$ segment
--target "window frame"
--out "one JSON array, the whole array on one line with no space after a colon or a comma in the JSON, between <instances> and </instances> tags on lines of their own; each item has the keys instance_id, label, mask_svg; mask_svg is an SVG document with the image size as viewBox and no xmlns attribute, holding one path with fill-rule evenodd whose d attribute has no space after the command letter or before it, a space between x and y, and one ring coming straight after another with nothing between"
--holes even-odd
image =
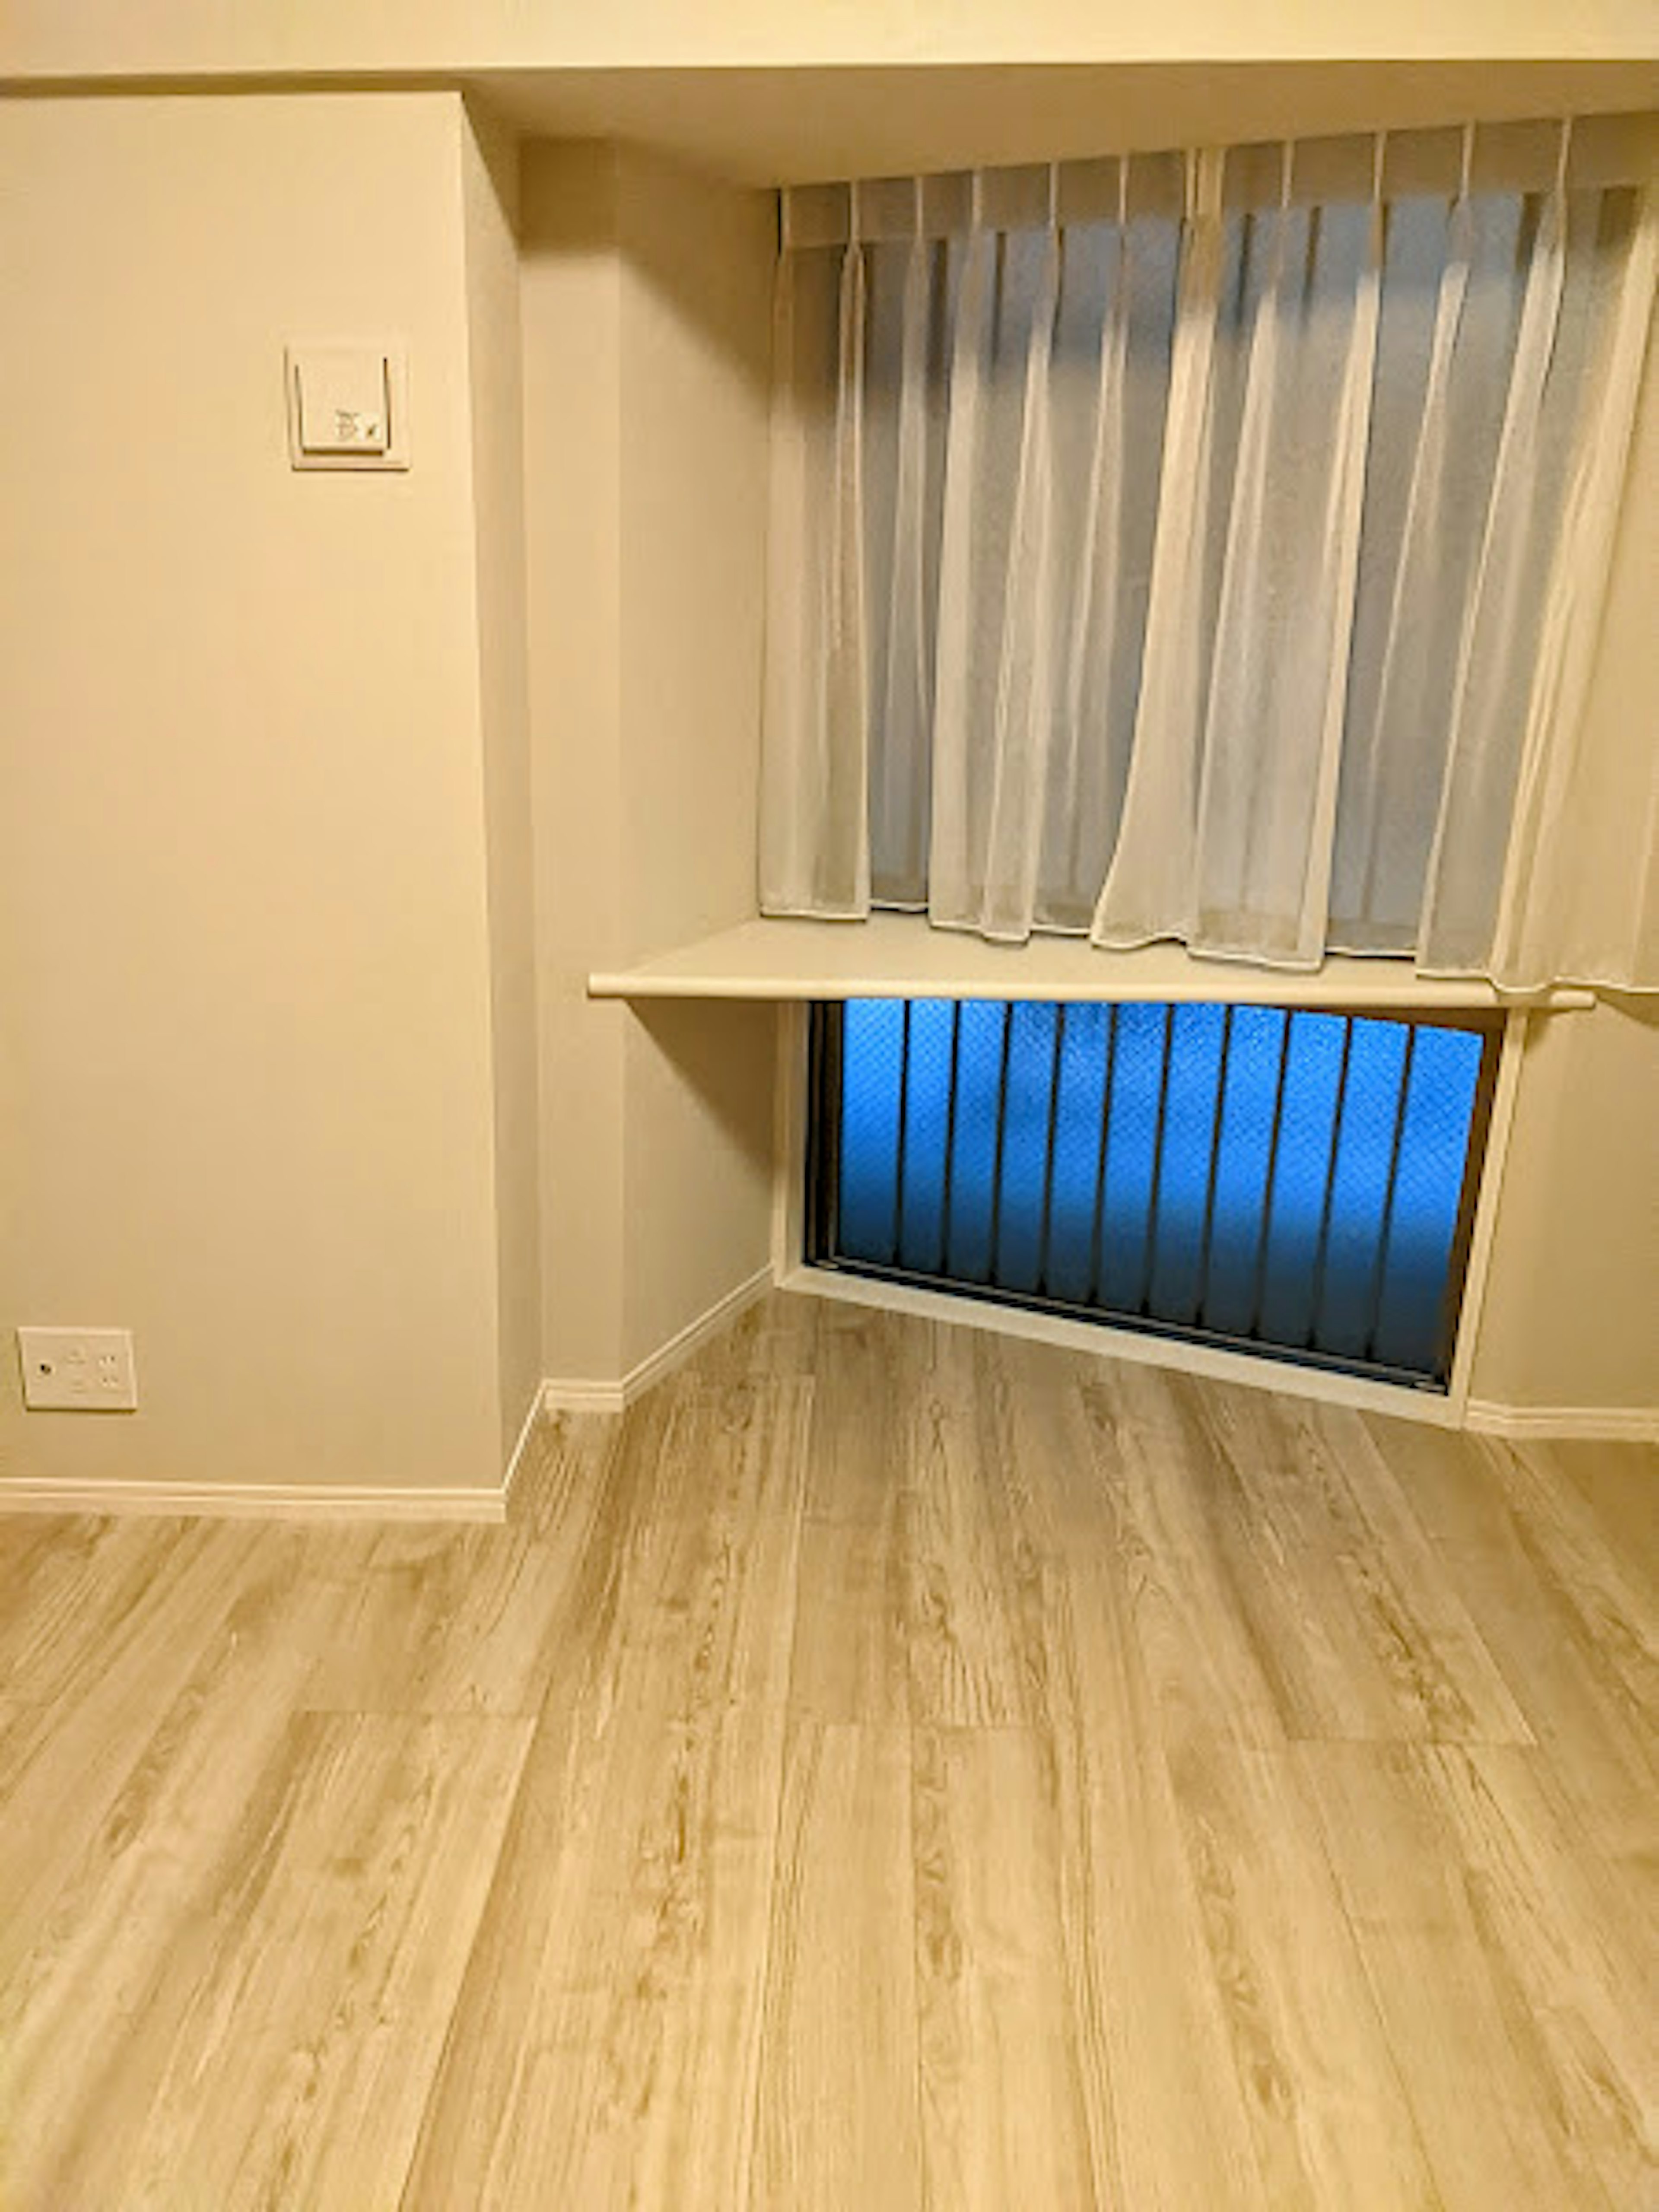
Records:
<instances>
[{"instance_id":1,"label":"window frame","mask_svg":"<svg viewBox=\"0 0 1659 2212\"><path fill-rule=\"evenodd\" d=\"M841 1080L839 1014L846 995L798 1002L780 1009L778 1122L774 1206L774 1279L792 1291L909 1311L1065 1345L1073 1349L1216 1375L1219 1378L1462 1426L1468 1412L1470 1375L1528 1016L1520 1008L1456 1009L1412 1004L1406 991L1398 1007L1321 1006L1316 1011L1433 1023L1475 1031L1486 1038L1471 1116L1467 1159L1448 1267L1448 1304L1442 1370L1437 1377L1127 1314L851 1260L830 1251L838 1115L831 1110ZM917 990L879 995L951 995ZM1215 1003L1240 1003L1218 992Z\"/></svg>"}]
</instances>

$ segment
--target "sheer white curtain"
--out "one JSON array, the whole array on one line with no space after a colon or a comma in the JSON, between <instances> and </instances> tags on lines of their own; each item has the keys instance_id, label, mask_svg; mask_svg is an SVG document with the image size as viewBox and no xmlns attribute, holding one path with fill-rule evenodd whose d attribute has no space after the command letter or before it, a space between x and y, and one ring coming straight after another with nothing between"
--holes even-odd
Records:
<instances>
[{"instance_id":1,"label":"sheer white curtain","mask_svg":"<svg viewBox=\"0 0 1659 2212\"><path fill-rule=\"evenodd\" d=\"M1655 193L1565 126L1264 147L789 194L779 280L761 888L765 912L857 917L885 904L1001 939L1067 930L1115 947L1172 937L1204 953L1308 969L1328 950L1412 955L1426 972L1481 972L1516 988L1563 978L1659 987L1653 747L1583 738L1584 706L1645 358L1659 232ZM1587 836L1601 888L1586 901Z\"/></svg>"}]
</instances>

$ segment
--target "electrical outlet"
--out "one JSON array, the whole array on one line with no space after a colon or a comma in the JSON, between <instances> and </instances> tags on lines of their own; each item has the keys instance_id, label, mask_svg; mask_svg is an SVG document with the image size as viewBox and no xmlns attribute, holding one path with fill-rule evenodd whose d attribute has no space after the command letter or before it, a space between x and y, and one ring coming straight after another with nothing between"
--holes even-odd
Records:
<instances>
[{"instance_id":1,"label":"electrical outlet","mask_svg":"<svg viewBox=\"0 0 1659 2212\"><path fill-rule=\"evenodd\" d=\"M40 1410L125 1411L137 1409L137 1392L132 1335L129 1330L22 1327L16 1331L26 1408Z\"/></svg>"}]
</instances>

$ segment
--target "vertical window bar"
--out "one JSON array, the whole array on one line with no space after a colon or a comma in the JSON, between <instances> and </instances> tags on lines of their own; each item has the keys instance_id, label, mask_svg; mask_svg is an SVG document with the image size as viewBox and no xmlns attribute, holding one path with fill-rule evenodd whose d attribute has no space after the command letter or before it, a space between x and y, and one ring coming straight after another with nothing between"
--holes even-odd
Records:
<instances>
[{"instance_id":1,"label":"vertical window bar","mask_svg":"<svg viewBox=\"0 0 1659 2212\"><path fill-rule=\"evenodd\" d=\"M1002 1007L1002 1026L999 1073L988 1273L988 1279L994 1285L997 1279L1001 1218L1003 1172L1006 1121L1007 1088L1013 1006L1006 1001Z\"/></svg>"},{"instance_id":2,"label":"vertical window bar","mask_svg":"<svg viewBox=\"0 0 1659 2212\"><path fill-rule=\"evenodd\" d=\"M1176 1008L1171 1005L1164 1010L1163 1048L1153 1142L1152 1184L1149 1194L1141 1281L1135 1310L1143 1315L1147 1314L1156 1259L1158 1210L1160 1200Z\"/></svg>"},{"instance_id":3,"label":"vertical window bar","mask_svg":"<svg viewBox=\"0 0 1659 2212\"><path fill-rule=\"evenodd\" d=\"M1096 1194L1091 1238L1091 1255L1086 1302L1091 1305L1098 1303L1103 1241L1103 1224L1117 1041L1118 1006L1114 1003L1106 1008L1108 1024Z\"/></svg>"},{"instance_id":4,"label":"vertical window bar","mask_svg":"<svg viewBox=\"0 0 1659 2212\"><path fill-rule=\"evenodd\" d=\"M952 1191L959 1060L961 1002L952 1000L951 1006L945 1136L941 1202L940 1267L948 1270L951 1253Z\"/></svg>"},{"instance_id":5,"label":"vertical window bar","mask_svg":"<svg viewBox=\"0 0 1659 2212\"><path fill-rule=\"evenodd\" d=\"M1261 1224L1255 1263L1250 1316L1245 1334L1253 1338L1258 1334L1265 1292L1267 1266L1274 1191L1282 1133L1285 1085L1291 1051L1292 1018L1287 1012L1283 1024L1267 1159L1264 1178Z\"/></svg>"},{"instance_id":6,"label":"vertical window bar","mask_svg":"<svg viewBox=\"0 0 1659 2212\"><path fill-rule=\"evenodd\" d=\"M1382 1209L1382 1224L1368 1289L1364 1357L1374 1359L1382 1298L1393 1231L1398 1175L1417 1034L1416 1024L1408 1024L1394 1115L1389 1169Z\"/></svg>"},{"instance_id":7,"label":"vertical window bar","mask_svg":"<svg viewBox=\"0 0 1659 2212\"><path fill-rule=\"evenodd\" d=\"M1216 1095L1216 1103L1207 1175L1207 1183L1196 1275L1197 1295L1195 1314L1200 1322L1206 1313L1211 1252L1225 1103L1234 1009L1231 1004L1224 1007Z\"/></svg>"},{"instance_id":8,"label":"vertical window bar","mask_svg":"<svg viewBox=\"0 0 1659 2212\"><path fill-rule=\"evenodd\" d=\"M1038 1249L1037 1282L1040 1290L1047 1291L1051 1233L1053 1194L1055 1164L1054 1154L1063 1053L1067 1007L1061 1002L1056 1009L1044 1162L1044 1177Z\"/></svg>"},{"instance_id":9,"label":"vertical window bar","mask_svg":"<svg viewBox=\"0 0 1659 2212\"><path fill-rule=\"evenodd\" d=\"M903 1248L904 1188L908 1142L908 1075L911 1020L911 1000L902 1001L895 1191L891 1255L896 1262L902 1257Z\"/></svg>"},{"instance_id":10,"label":"vertical window bar","mask_svg":"<svg viewBox=\"0 0 1659 2212\"><path fill-rule=\"evenodd\" d=\"M1330 1146L1322 1203L1320 1225L1315 1255L1307 1343L1310 1348L1317 1343L1327 1266L1338 1160L1347 1103L1348 1073L1353 1028L1352 1017L1343 1017L1343 1035L1339 1065Z\"/></svg>"},{"instance_id":11,"label":"vertical window bar","mask_svg":"<svg viewBox=\"0 0 1659 2212\"><path fill-rule=\"evenodd\" d=\"M833 1255L840 1248L841 1139L841 1089L842 1068L842 1007L838 1004L814 1007L809 1026L808 1083L811 1097L807 1166L809 1181L805 1216L816 1259Z\"/></svg>"}]
</instances>

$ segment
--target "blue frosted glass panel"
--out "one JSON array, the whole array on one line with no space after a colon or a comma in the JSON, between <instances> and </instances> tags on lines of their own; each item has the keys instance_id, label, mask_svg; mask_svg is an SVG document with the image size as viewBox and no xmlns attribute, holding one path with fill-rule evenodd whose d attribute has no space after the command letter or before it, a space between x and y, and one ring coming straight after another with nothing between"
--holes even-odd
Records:
<instances>
[{"instance_id":1,"label":"blue frosted glass panel","mask_svg":"<svg viewBox=\"0 0 1659 2212\"><path fill-rule=\"evenodd\" d=\"M1456 1224L1481 1056L1481 1038L1471 1031L1419 1028L1413 1052L1373 1351L1376 1360L1412 1370L1434 1370L1444 1357L1447 1277Z\"/></svg>"},{"instance_id":2,"label":"blue frosted glass panel","mask_svg":"<svg viewBox=\"0 0 1659 2212\"><path fill-rule=\"evenodd\" d=\"M1053 1091L1058 1008L1049 1004L1018 1003L1010 1009L1011 1030L1006 1118L1003 1137L1001 1198L995 1265L996 1279L1001 1286L1023 1292L1036 1291L1040 1280L1042 1221L1047 1170L1048 1123Z\"/></svg>"},{"instance_id":3,"label":"blue frosted glass panel","mask_svg":"<svg viewBox=\"0 0 1659 2212\"><path fill-rule=\"evenodd\" d=\"M1244 1335L1255 1317L1258 1267L1265 1225L1267 1176L1278 1089L1288 1033L1288 1018L1281 1010L1242 1007L1234 1009L1221 1124L1208 1273L1201 1319L1206 1328L1225 1334Z\"/></svg>"},{"instance_id":4,"label":"blue frosted glass panel","mask_svg":"<svg viewBox=\"0 0 1659 2212\"><path fill-rule=\"evenodd\" d=\"M1196 1319L1200 1301L1203 1231L1218 1105L1224 1011L1217 1006L1184 1005L1173 1011L1149 1305L1156 1317L1188 1325Z\"/></svg>"},{"instance_id":5,"label":"blue frosted glass panel","mask_svg":"<svg viewBox=\"0 0 1659 2212\"><path fill-rule=\"evenodd\" d=\"M1054 1169L1047 1288L1052 1296L1073 1304L1086 1301L1089 1293L1110 1010L1100 1005L1079 1004L1066 1007L1054 1149Z\"/></svg>"},{"instance_id":6,"label":"blue frosted glass panel","mask_svg":"<svg viewBox=\"0 0 1659 2212\"><path fill-rule=\"evenodd\" d=\"M925 1279L957 1282L1428 1376L1443 1373L1449 1315L1449 1276L1484 1043L1479 1032L1282 1009L913 1002L854 1000L843 1012L838 1257Z\"/></svg>"},{"instance_id":7,"label":"blue frosted glass panel","mask_svg":"<svg viewBox=\"0 0 1659 2212\"><path fill-rule=\"evenodd\" d=\"M842 1249L848 1257L886 1265L894 1258L897 1187L897 1151L904 1006L898 1000L848 1000L844 1014L839 1225Z\"/></svg>"},{"instance_id":8,"label":"blue frosted glass panel","mask_svg":"<svg viewBox=\"0 0 1659 2212\"><path fill-rule=\"evenodd\" d=\"M1314 1320L1315 1265L1331 1160L1345 1024L1341 1017L1300 1012L1291 1015L1281 1120L1272 1190L1259 1334L1282 1346L1305 1345L1311 1335Z\"/></svg>"},{"instance_id":9,"label":"blue frosted glass panel","mask_svg":"<svg viewBox=\"0 0 1659 2212\"><path fill-rule=\"evenodd\" d=\"M1368 1018L1353 1022L1333 1180L1328 1235L1314 1340L1319 1349L1346 1358L1364 1358L1370 1334L1383 1231L1384 1207L1408 1031L1401 1023Z\"/></svg>"},{"instance_id":10,"label":"blue frosted glass panel","mask_svg":"<svg viewBox=\"0 0 1659 2212\"><path fill-rule=\"evenodd\" d=\"M943 1268L945 1252L945 1167L949 1116L953 1006L950 1001L919 1000L912 1002L908 1037L902 1197L899 1249L900 1263L908 1269L933 1273Z\"/></svg>"},{"instance_id":11,"label":"blue frosted glass panel","mask_svg":"<svg viewBox=\"0 0 1659 2212\"><path fill-rule=\"evenodd\" d=\"M1139 1310L1149 1268L1149 1220L1158 1098L1170 1009L1161 1006L1122 1006L1119 1010L1103 1209L1099 1304L1122 1310Z\"/></svg>"},{"instance_id":12,"label":"blue frosted glass panel","mask_svg":"<svg viewBox=\"0 0 1659 2212\"><path fill-rule=\"evenodd\" d=\"M1007 1009L996 1002L965 1001L961 1006L957 1109L952 1155L952 1200L947 1231L947 1265L951 1274L966 1282L988 1281L991 1266L992 1197L995 1158L1000 1072Z\"/></svg>"}]
</instances>

